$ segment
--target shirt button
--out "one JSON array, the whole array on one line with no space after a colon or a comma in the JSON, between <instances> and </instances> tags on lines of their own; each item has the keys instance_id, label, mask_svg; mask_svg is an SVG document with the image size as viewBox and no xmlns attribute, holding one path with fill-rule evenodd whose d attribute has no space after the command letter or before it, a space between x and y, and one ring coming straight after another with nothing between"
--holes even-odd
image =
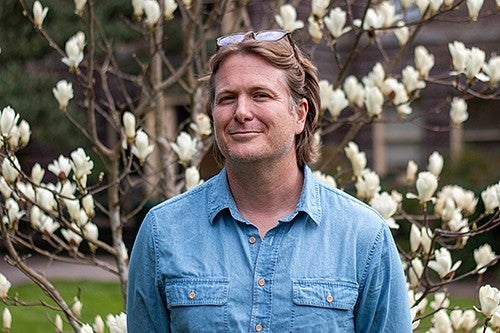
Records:
<instances>
[{"instance_id":1,"label":"shirt button","mask_svg":"<svg viewBox=\"0 0 500 333\"><path fill-rule=\"evenodd\" d=\"M261 324L259 323L260 324L256 324L255 329L256 332L261 332L263 328Z\"/></svg>"},{"instance_id":2,"label":"shirt button","mask_svg":"<svg viewBox=\"0 0 500 333\"><path fill-rule=\"evenodd\" d=\"M249 242L250 244L254 244L256 241L256 237L252 236L249 237Z\"/></svg>"},{"instance_id":3,"label":"shirt button","mask_svg":"<svg viewBox=\"0 0 500 333\"><path fill-rule=\"evenodd\" d=\"M188 297L189 299L193 300L196 296L196 292L193 290L189 292Z\"/></svg>"},{"instance_id":4,"label":"shirt button","mask_svg":"<svg viewBox=\"0 0 500 333\"><path fill-rule=\"evenodd\" d=\"M266 282L264 278L260 278L258 281L258 285L262 287L263 286L264 286Z\"/></svg>"},{"instance_id":5,"label":"shirt button","mask_svg":"<svg viewBox=\"0 0 500 333\"><path fill-rule=\"evenodd\" d=\"M329 303L333 302L333 300L334 300L332 295L330 294L328 294L327 298L326 296L326 301Z\"/></svg>"}]
</instances>

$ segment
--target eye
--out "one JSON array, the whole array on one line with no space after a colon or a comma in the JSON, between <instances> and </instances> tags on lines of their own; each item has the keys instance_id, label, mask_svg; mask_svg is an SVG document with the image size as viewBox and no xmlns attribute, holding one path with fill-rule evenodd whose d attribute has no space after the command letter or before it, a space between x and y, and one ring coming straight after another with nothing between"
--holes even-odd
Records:
<instances>
[{"instance_id":1,"label":"eye","mask_svg":"<svg viewBox=\"0 0 500 333\"><path fill-rule=\"evenodd\" d=\"M230 94L224 94L226 95L222 95L217 98L216 103L221 105L228 104L235 100L235 96Z\"/></svg>"},{"instance_id":2,"label":"eye","mask_svg":"<svg viewBox=\"0 0 500 333\"><path fill-rule=\"evenodd\" d=\"M269 93L263 91L259 91L254 93L253 98L257 100L266 100L272 97L271 96Z\"/></svg>"}]
</instances>

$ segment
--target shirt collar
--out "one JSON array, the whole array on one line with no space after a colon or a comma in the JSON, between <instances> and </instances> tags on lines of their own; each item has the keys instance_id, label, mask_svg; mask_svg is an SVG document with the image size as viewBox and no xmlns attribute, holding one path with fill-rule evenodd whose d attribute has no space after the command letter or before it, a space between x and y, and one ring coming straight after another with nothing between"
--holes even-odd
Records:
<instances>
[{"instance_id":1,"label":"shirt collar","mask_svg":"<svg viewBox=\"0 0 500 333\"><path fill-rule=\"evenodd\" d=\"M208 189L208 217L211 224L218 213L225 209L229 209L234 218L244 220L240 215L237 209L236 204L230 190L227 178L226 168L223 168L212 180ZM320 191L319 181L314 176L311 170L308 166L304 166L304 182L300 198L295 211L292 215L295 215L299 212L305 212L316 224L320 224L322 212L321 208Z\"/></svg>"}]
</instances>

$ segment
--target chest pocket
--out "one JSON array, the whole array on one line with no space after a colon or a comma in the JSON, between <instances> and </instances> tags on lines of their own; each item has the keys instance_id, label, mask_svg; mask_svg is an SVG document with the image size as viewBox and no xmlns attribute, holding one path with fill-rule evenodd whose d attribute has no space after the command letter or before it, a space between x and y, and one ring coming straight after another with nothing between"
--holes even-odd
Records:
<instances>
[{"instance_id":1,"label":"chest pocket","mask_svg":"<svg viewBox=\"0 0 500 333\"><path fill-rule=\"evenodd\" d=\"M356 282L321 279L296 279L292 281L292 290L293 306L292 331L311 332L319 331L324 332L347 332L354 331L353 310L357 300L358 294L358 286Z\"/></svg>"},{"instance_id":2,"label":"chest pocket","mask_svg":"<svg viewBox=\"0 0 500 333\"><path fill-rule=\"evenodd\" d=\"M191 279L185 278L167 280L165 288L165 294L170 317L170 324L172 332L211 332L218 331L228 332L227 315L227 307L229 288L229 283L227 279L202 278Z\"/></svg>"}]
</instances>

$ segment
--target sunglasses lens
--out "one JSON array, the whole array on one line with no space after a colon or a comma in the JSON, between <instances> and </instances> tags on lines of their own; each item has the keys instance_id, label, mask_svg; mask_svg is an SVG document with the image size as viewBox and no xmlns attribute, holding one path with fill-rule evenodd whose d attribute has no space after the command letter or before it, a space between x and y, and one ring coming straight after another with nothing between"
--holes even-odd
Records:
<instances>
[{"instance_id":1,"label":"sunglasses lens","mask_svg":"<svg viewBox=\"0 0 500 333\"><path fill-rule=\"evenodd\" d=\"M289 34L287 31L275 30L264 30L266 31L261 31L253 34L253 38L258 41L263 41L268 42L277 41ZM242 42L245 38L246 34L244 33L238 33L219 37L216 41L217 47L221 47L226 46L230 44Z\"/></svg>"},{"instance_id":2,"label":"sunglasses lens","mask_svg":"<svg viewBox=\"0 0 500 333\"><path fill-rule=\"evenodd\" d=\"M216 44L219 48L220 47L226 46L233 43L238 43L242 42L246 34L240 33L236 34L233 34L220 37L217 39Z\"/></svg>"},{"instance_id":3,"label":"sunglasses lens","mask_svg":"<svg viewBox=\"0 0 500 333\"><path fill-rule=\"evenodd\" d=\"M259 41L277 41L286 36L288 33L287 31L275 30L269 30L265 31L262 31L255 34L255 39Z\"/></svg>"}]
</instances>

